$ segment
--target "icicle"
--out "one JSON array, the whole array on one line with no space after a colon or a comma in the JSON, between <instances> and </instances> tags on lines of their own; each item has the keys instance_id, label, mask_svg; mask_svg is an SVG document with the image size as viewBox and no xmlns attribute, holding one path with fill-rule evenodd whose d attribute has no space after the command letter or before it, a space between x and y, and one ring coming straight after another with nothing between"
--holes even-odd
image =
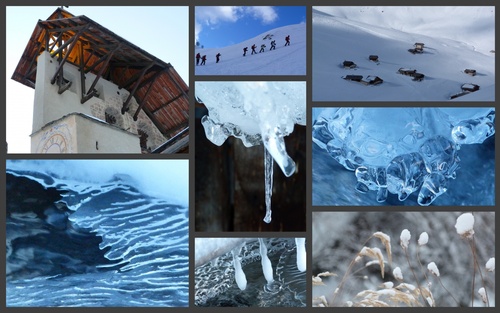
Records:
<instances>
[{"instance_id":1,"label":"icicle","mask_svg":"<svg viewBox=\"0 0 500 313\"><path fill-rule=\"evenodd\" d=\"M290 158L286 151L286 148L283 136L279 132L276 128L266 124L263 125L261 125L261 133L263 142L265 149L269 151L273 158L281 169L286 177L289 177L295 172L296 168L295 162Z\"/></svg>"},{"instance_id":2,"label":"icicle","mask_svg":"<svg viewBox=\"0 0 500 313\"><path fill-rule=\"evenodd\" d=\"M272 156L268 150L268 149L264 148L265 183L265 198L266 210L266 214L264 218L264 222L269 223L271 222L271 202L273 182L273 160Z\"/></svg>"},{"instance_id":3,"label":"icicle","mask_svg":"<svg viewBox=\"0 0 500 313\"><path fill-rule=\"evenodd\" d=\"M235 279L238 286L241 290L245 290L246 289L247 281L246 277L242 269L240 261L238 256L240 252L241 248L241 245L240 247L234 248L232 251L234 268L235 270Z\"/></svg>"},{"instance_id":4,"label":"icicle","mask_svg":"<svg viewBox=\"0 0 500 313\"><path fill-rule=\"evenodd\" d=\"M304 272L306 269L306 257L305 242L305 238L295 238L296 247L297 251L297 267L299 271Z\"/></svg>"},{"instance_id":5,"label":"icicle","mask_svg":"<svg viewBox=\"0 0 500 313\"><path fill-rule=\"evenodd\" d=\"M273 270L271 262L268 256L267 255L267 248L262 238L259 238L260 250L261 260L263 272L268 284L272 283L274 281L273 276Z\"/></svg>"}]
</instances>

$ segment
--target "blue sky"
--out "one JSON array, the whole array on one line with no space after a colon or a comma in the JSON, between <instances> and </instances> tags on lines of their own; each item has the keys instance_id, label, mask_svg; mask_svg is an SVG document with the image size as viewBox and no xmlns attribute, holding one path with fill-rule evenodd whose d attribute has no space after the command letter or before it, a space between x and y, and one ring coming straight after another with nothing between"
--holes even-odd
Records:
<instances>
[{"instance_id":1,"label":"blue sky","mask_svg":"<svg viewBox=\"0 0 500 313\"><path fill-rule=\"evenodd\" d=\"M167 6L157 7L149 6L141 7L137 6L133 7L122 6L116 7L94 6L69 6L66 10L75 15L84 15L110 30L116 34L160 59L172 65L187 84L189 83L189 66L188 62L189 50L189 18L187 6ZM39 19L45 20L56 10L57 6L6 6L6 100L7 112L6 131L9 153L30 153L30 135L32 131L32 120L34 97L34 89L25 86L11 79L13 73Z\"/></svg>"},{"instance_id":2,"label":"blue sky","mask_svg":"<svg viewBox=\"0 0 500 313\"><path fill-rule=\"evenodd\" d=\"M199 6L195 8L195 40L199 41L205 48L216 48L229 46L254 37L271 29L293 24L306 23L306 6L265 6L249 7L227 6L223 7L219 6Z\"/></svg>"}]
</instances>

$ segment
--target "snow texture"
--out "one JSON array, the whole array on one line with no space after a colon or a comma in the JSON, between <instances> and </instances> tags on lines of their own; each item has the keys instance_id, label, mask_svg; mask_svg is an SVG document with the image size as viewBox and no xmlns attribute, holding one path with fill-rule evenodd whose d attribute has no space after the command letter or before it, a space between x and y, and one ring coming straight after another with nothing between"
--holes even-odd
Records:
<instances>
[{"instance_id":1,"label":"snow texture","mask_svg":"<svg viewBox=\"0 0 500 313\"><path fill-rule=\"evenodd\" d=\"M356 6L313 7L312 33L313 49L312 65L313 101L495 101L495 8L491 6L474 7L470 6L435 6L431 7L419 6L362 7ZM351 74L380 77L384 83L377 85L366 85L341 78ZM400 68L411 68L424 75L423 81L415 81L412 77L397 73ZM451 100L452 96L461 93L461 85L466 83L480 86L479 90L466 93ZM425 44L421 53L409 53L417 42ZM357 66L353 68L343 68L342 63L346 60L354 62ZM475 69L478 75L472 76L465 73L465 69ZM369 59L370 54L378 56L378 60L374 61Z\"/></svg>"},{"instance_id":2,"label":"snow texture","mask_svg":"<svg viewBox=\"0 0 500 313\"><path fill-rule=\"evenodd\" d=\"M422 232L419 237L418 242L419 245L422 246L427 244L428 242L429 237L427 233L428 232Z\"/></svg>"},{"instance_id":3,"label":"snow texture","mask_svg":"<svg viewBox=\"0 0 500 313\"><path fill-rule=\"evenodd\" d=\"M411 235L408 229L404 229L401 234L400 237L400 243L403 248L406 249L408 248L411 237Z\"/></svg>"},{"instance_id":4,"label":"snow texture","mask_svg":"<svg viewBox=\"0 0 500 313\"><path fill-rule=\"evenodd\" d=\"M434 263L436 262L430 262L427 267L430 272L434 275L438 277L440 276L440 273L438 268L436 264Z\"/></svg>"},{"instance_id":5,"label":"snow texture","mask_svg":"<svg viewBox=\"0 0 500 313\"><path fill-rule=\"evenodd\" d=\"M457 233L464 238L471 239L474 234L474 228L473 230L474 222L474 216L470 213L464 213L457 218L455 226Z\"/></svg>"}]
</instances>

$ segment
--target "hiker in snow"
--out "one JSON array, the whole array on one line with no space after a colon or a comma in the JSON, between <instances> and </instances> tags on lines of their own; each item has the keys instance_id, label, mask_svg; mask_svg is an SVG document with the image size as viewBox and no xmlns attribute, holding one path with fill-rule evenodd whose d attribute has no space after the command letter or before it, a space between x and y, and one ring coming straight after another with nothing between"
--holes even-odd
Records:
<instances>
[{"instance_id":1,"label":"hiker in snow","mask_svg":"<svg viewBox=\"0 0 500 313\"><path fill-rule=\"evenodd\" d=\"M266 46L267 45L263 44L262 43L261 48L259 52L260 53L266 51L264 50Z\"/></svg>"},{"instance_id":2,"label":"hiker in snow","mask_svg":"<svg viewBox=\"0 0 500 313\"><path fill-rule=\"evenodd\" d=\"M268 51L275 50L275 46L276 44L274 39L270 44L271 44L270 50Z\"/></svg>"},{"instance_id":3,"label":"hiker in snow","mask_svg":"<svg viewBox=\"0 0 500 313\"><path fill-rule=\"evenodd\" d=\"M216 63L218 63L220 59L221 54L219 52L216 56Z\"/></svg>"},{"instance_id":4,"label":"hiker in snow","mask_svg":"<svg viewBox=\"0 0 500 313\"><path fill-rule=\"evenodd\" d=\"M246 55L248 48L249 47L244 47L243 50L244 54L243 52L243 56L247 56Z\"/></svg>"},{"instance_id":5,"label":"hiker in snow","mask_svg":"<svg viewBox=\"0 0 500 313\"><path fill-rule=\"evenodd\" d=\"M286 41L285 46L289 45L288 46L290 45L290 35L288 35L288 37L287 35L285 39Z\"/></svg>"},{"instance_id":6,"label":"hiker in snow","mask_svg":"<svg viewBox=\"0 0 500 313\"><path fill-rule=\"evenodd\" d=\"M252 50L251 55L252 53L252 55L257 53L255 49L256 49L256 45L254 43L251 48Z\"/></svg>"},{"instance_id":7,"label":"hiker in snow","mask_svg":"<svg viewBox=\"0 0 500 313\"><path fill-rule=\"evenodd\" d=\"M201 65L205 65L206 59L206 55L204 55L201 57L202 63L201 61Z\"/></svg>"},{"instance_id":8,"label":"hiker in snow","mask_svg":"<svg viewBox=\"0 0 500 313\"><path fill-rule=\"evenodd\" d=\"M201 57L200 53L197 53L196 56L196 65L199 65L199 62Z\"/></svg>"}]
</instances>

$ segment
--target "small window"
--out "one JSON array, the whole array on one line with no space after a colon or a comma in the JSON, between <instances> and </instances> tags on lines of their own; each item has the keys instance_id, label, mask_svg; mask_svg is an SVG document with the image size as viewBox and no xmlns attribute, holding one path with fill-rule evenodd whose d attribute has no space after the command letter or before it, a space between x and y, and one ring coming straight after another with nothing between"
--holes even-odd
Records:
<instances>
[{"instance_id":1,"label":"small window","mask_svg":"<svg viewBox=\"0 0 500 313\"><path fill-rule=\"evenodd\" d=\"M116 108L111 107L107 107L105 110L104 114L105 120L108 124L113 125L119 127L123 127L123 118L120 113Z\"/></svg>"},{"instance_id":2,"label":"small window","mask_svg":"<svg viewBox=\"0 0 500 313\"><path fill-rule=\"evenodd\" d=\"M139 128L138 133L140 137L140 144L141 150L146 151L148 151L147 142L149 136L144 130L140 129Z\"/></svg>"},{"instance_id":3,"label":"small window","mask_svg":"<svg viewBox=\"0 0 500 313\"><path fill-rule=\"evenodd\" d=\"M112 115L107 112L105 112L105 121L110 124L115 125L116 123L116 117Z\"/></svg>"}]
</instances>

